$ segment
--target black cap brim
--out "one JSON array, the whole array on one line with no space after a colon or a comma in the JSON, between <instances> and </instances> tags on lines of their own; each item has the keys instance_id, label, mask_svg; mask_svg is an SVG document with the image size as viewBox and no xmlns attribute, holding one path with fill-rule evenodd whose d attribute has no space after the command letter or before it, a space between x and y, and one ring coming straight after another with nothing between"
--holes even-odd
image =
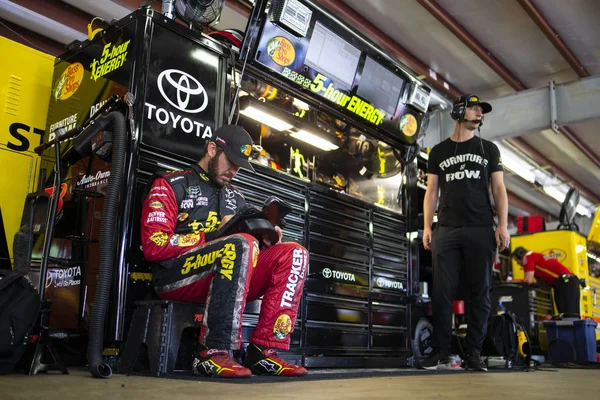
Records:
<instances>
[{"instance_id":1,"label":"black cap brim","mask_svg":"<svg viewBox=\"0 0 600 400\"><path fill-rule=\"evenodd\" d=\"M492 105L486 102L481 102L477 104L480 105L484 114L488 113L492 111Z\"/></svg>"},{"instance_id":2,"label":"black cap brim","mask_svg":"<svg viewBox=\"0 0 600 400\"><path fill-rule=\"evenodd\" d=\"M228 151L225 151L230 161L235 165L239 167L243 168L252 172L256 172L255 171L253 167L249 161L249 159L236 156L231 156L233 155L228 154Z\"/></svg>"},{"instance_id":3,"label":"black cap brim","mask_svg":"<svg viewBox=\"0 0 600 400\"><path fill-rule=\"evenodd\" d=\"M235 164L242 168L243 168L252 172L255 172L255 170L249 161L250 160L242 160L238 165L237 163Z\"/></svg>"}]
</instances>

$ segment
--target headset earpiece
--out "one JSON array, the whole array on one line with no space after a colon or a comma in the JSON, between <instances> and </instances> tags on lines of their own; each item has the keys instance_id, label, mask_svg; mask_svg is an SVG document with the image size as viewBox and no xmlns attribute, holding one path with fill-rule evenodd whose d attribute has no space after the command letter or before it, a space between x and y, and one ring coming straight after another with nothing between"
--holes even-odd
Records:
<instances>
[{"instance_id":1,"label":"headset earpiece","mask_svg":"<svg viewBox=\"0 0 600 400\"><path fill-rule=\"evenodd\" d=\"M467 100L474 95L468 94L468 95L464 95L459 98L454 104L450 114L451 114L451 118L460 122L465 118Z\"/></svg>"}]
</instances>

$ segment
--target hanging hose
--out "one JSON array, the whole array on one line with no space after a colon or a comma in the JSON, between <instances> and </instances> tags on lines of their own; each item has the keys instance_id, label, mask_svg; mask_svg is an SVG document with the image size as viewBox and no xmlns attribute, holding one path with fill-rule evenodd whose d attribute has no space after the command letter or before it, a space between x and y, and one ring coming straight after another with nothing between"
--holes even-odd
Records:
<instances>
[{"instance_id":1,"label":"hanging hose","mask_svg":"<svg viewBox=\"0 0 600 400\"><path fill-rule=\"evenodd\" d=\"M117 217L117 208L123 181L123 171L126 153L126 119L122 113L113 110L105 117L113 129L113 143L111 173L109 181L102 214L100 234L100 262L96 293L92 313L89 332L88 349L87 355L90 373L96 378L109 378L112 373L110 366L104 363L102 358L105 318L108 305L111 285L115 251L115 221Z\"/></svg>"}]
</instances>

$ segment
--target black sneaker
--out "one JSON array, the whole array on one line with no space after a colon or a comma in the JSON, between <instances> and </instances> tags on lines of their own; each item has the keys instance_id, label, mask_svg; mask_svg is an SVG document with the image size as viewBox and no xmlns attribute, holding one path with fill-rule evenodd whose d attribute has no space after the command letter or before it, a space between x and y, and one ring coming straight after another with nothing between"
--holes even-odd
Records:
<instances>
[{"instance_id":1,"label":"black sneaker","mask_svg":"<svg viewBox=\"0 0 600 400\"><path fill-rule=\"evenodd\" d=\"M447 352L439 349L435 349L432 353L427 359L420 363L420 368L428 370L445 370L450 369L450 360Z\"/></svg>"},{"instance_id":2,"label":"black sneaker","mask_svg":"<svg viewBox=\"0 0 600 400\"><path fill-rule=\"evenodd\" d=\"M478 352L473 352L466 356L465 364L464 368L467 370L472 371L488 371L486 364L483 362Z\"/></svg>"}]
</instances>

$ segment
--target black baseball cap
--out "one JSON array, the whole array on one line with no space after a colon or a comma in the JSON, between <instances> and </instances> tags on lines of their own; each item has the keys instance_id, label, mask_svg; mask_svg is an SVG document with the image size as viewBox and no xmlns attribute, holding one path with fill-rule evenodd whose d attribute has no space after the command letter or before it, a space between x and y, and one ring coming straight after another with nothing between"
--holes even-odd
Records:
<instances>
[{"instance_id":1,"label":"black baseball cap","mask_svg":"<svg viewBox=\"0 0 600 400\"><path fill-rule=\"evenodd\" d=\"M214 139L213 140L218 146L222 148L231 162L237 166L247 169L254 172L254 169L249 161L252 149L253 141L249 134L243 127L236 125L224 125L216 130L213 135Z\"/></svg>"},{"instance_id":2,"label":"black baseball cap","mask_svg":"<svg viewBox=\"0 0 600 400\"><path fill-rule=\"evenodd\" d=\"M465 107L470 107L476 105L480 105L482 109L483 115L492 111L492 107L489 103L481 101L478 95L466 94L461 96L458 100L455 101L454 105L465 105Z\"/></svg>"}]
</instances>

